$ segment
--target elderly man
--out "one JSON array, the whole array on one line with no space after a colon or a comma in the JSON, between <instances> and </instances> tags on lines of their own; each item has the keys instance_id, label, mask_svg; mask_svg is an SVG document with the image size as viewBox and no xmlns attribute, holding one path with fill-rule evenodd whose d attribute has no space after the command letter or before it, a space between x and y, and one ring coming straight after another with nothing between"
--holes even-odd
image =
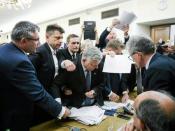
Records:
<instances>
[{"instance_id":1,"label":"elderly man","mask_svg":"<svg viewBox=\"0 0 175 131\"><path fill-rule=\"evenodd\" d=\"M134 117L133 122L128 123L126 126L124 126L122 130L125 131L174 131L175 129L174 122L175 124L175 101L174 97L171 96L165 92L164 93L153 91L148 91L139 95L136 99L134 105L135 111L136 109L136 114Z\"/></svg>"},{"instance_id":2,"label":"elderly man","mask_svg":"<svg viewBox=\"0 0 175 131\"><path fill-rule=\"evenodd\" d=\"M64 87L65 87L71 90L71 92L70 94L65 96L63 92L62 100L64 104L65 103L69 106L79 107L84 106L92 105L97 102L99 105L103 105L102 88L103 90L104 84L104 79L101 66L99 66L99 64L102 58L102 55L99 49L95 47L89 47L82 53L82 57L77 57L76 60L77 58L76 70L75 70L71 72L66 71L60 75L58 75L55 79L53 86L59 88L64 92Z\"/></svg>"},{"instance_id":3,"label":"elderly man","mask_svg":"<svg viewBox=\"0 0 175 131\"><path fill-rule=\"evenodd\" d=\"M130 55L137 65L139 68L145 67L146 71L144 72L144 76L143 83L144 91L153 90L164 90L170 92L174 97L175 95L175 90L174 86L175 82L175 61L172 59L166 56L164 56L158 53L155 53L155 46L151 40L147 38L139 36L133 36L128 42L128 48L127 46Z\"/></svg>"},{"instance_id":4,"label":"elderly man","mask_svg":"<svg viewBox=\"0 0 175 131\"><path fill-rule=\"evenodd\" d=\"M67 108L63 107L48 94L38 80L36 74L35 70L26 53L31 53L35 51L39 40L39 30L38 26L30 22L26 21L23 21L16 24L12 31L11 38L12 42L1 46L0 49L0 86L1 84L0 91L0 131L6 130L21 131L25 131L29 130L32 110L33 106L33 103L35 103L48 112L54 117L57 118L68 116L70 112Z\"/></svg>"},{"instance_id":5,"label":"elderly man","mask_svg":"<svg viewBox=\"0 0 175 131\"><path fill-rule=\"evenodd\" d=\"M97 48L98 46L101 50L105 48L107 44L110 40L115 39L117 38L117 34L116 31L113 30L113 28L116 28L120 23L121 22L117 19L113 19L111 25L104 30L101 34L99 40L99 44L97 44ZM129 25L127 25L122 29L124 32L124 44L126 44L126 43L129 39L128 30L129 32Z\"/></svg>"}]
</instances>

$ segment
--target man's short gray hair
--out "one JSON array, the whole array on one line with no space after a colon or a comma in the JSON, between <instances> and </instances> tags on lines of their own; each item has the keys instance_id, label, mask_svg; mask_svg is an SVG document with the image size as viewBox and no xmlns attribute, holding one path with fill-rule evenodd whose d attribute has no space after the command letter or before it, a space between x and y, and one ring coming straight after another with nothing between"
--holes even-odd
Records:
<instances>
[{"instance_id":1,"label":"man's short gray hair","mask_svg":"<svg viewBox=\"0 0 175 131\"><path fill-rule=\"evenodd\" d=\"M155 46L153 42L149 39L145 37L141 36L132 36L127 43L127 48L130 55L132 55L136 52L141 52L145 54L153 54L155 51Z\"/></svg>"},{"instance_id":2,"label":"man's short gray hair","mask_svg":"<svg viewBox=\"0 0 175 131\"><path fill-rule=\"evenodd\" d=\"M88 39L85 40L81 43L81 47L80 47L82 51L85 50L85 49L90 47L94 45L93 44L92 40Z\"/></svg>"},{"instance_id":3,"label":"man's short gray hair","mask_svg":"<svg viewBox=\"0 0 175 131\"><path fill-rule=\"evenodd\" d=\"M82 59L88 59L92 60L101 61L102 57L102 54L100 50L96 47L89 47L85 49L82 54Z\"/></svg>"},{"instance_id":4,"label":"man's short gray hair","mask_svg":"<svg viewBox=\"0 0 175 131\"><path fill-rule=\"evenodd\" d=\"M32 38L31 33L35 33L35 32L39 31L39 27L36 25L28 21L20 21L22 22L18 22L14 27L11 34L11 39L14 41L18 41L22 39L23 38Z\"/></svg>"}]
</instances>

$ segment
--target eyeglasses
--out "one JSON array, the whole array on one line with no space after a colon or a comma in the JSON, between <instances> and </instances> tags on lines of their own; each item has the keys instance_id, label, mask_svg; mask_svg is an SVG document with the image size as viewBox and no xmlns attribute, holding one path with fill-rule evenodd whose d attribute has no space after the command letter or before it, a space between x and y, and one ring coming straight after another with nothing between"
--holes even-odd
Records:
<instances>
[{"instance_id":1,"label":"eyeglasses","mask_svg":"<svg viewBox=\"0 0 175 131\"><path fill-rule=\"evenodd\" d=\"M131 55L127 57L129 58L128 59L132 61L134 61Z\"/></svg>"},{"instance_id":2,"label":"eyeglasses","mask_svg":"<svg viewBox=\"0 0 175 131\"><path fill-rule=\"evenodd\" d=\"M80 42L71 42L71 44L80 44Z\"/></svg>"},{"instance_id":3,"label":"eyeglasses","mask_svg":"<svg viewBox=\"0 0 175 131\"><path fill-rule=\"evenodd\" d=\"M39 38L26 38L26 39L35 41L39 41Z\"/></svg>"}]
</instances>

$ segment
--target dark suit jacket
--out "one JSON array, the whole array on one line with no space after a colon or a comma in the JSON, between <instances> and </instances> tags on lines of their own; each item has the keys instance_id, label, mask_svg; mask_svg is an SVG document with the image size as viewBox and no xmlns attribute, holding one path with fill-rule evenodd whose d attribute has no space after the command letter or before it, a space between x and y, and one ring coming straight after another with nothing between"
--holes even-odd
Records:
<instances>
[{"instance_id":1,"label":"dark suit jacket","mask_svg":"<svg viewBox=\"0 0 175 131\"><path fill-rule=\"evenodd\" d=\"M44 89L43 87L38 80L36 76L35 70L27 55L13 44L11 42L10 44L6 44L0 47L0 108L0 130L4 130L9 128L12 130L27 130L29 127L30 123L30 119L32 108L32 106L33 102L38 104L41 107L49 112L55 117L60 113L61 109L61 105L56 102Z\"/></svg>"},{"instance_id":2,"label":"dark suit jacket","mask_svg":"<svg viewBox=\"0 0 175 131\"><path fill-rule=\"evenodd\" d=\"M72 90L72 94L69 98L69 102L68 106L80 107L82 103L85 99L85 92L87 92L86 88L86 84L83 68L81 62L81 57L77 57L76 70L72 72L68 72L66 71L60 75L58 75L55 79L53 86L56 87L61 88L62 86L66 86L66 87L71 89ZM102 68L100 67L91 72L91 89L93 89L95 91L96 95L95 99L96 99L99 105L103 105L102 90L104 87L104 79L103 74L101 70ZM64 95L63 97L62 96L64 102Z\"/></svg>"},{"instance_id":3,"label":"dark suit jacket","mask_svg":"<svg viewBox=\"0 0 175 131\"><path fill-rule=\"evenodd\" d=\"M59 49L57 52L57 57L59 61L59 63L60 65L62 61L68 59L66 60L70 60L76 63L77 63L77 60L76 59L78 57L80 56L79 52L76 53L76 57L74 60L73 58L72 60L72 55L69 53L68 48L64 48L66 49Z\"/></svg>"},{"instance_id":4,"label":"dark suit jacket","mask_svg":"<svg viewBox=\"0 0 175 131\"><path fill-rule=\"evenodd\" d=\"M68 50L68 48L64 48L66 49L59 49L57 52L57 57L60 61L68 59L68 60L72 60L72 57Z\"/></svg>"},{"instance_id":5,"label":"dark suit jacket","mask_svg":"<svg viewBox=\"0 0 175 131\"><path fill-rule=\"evenodd\" d=\"M104 77L106 78L104 78L105 82L105 87L103 91L103 94L105 98L108 96L111 91L112 91L117 94L120 95L121 95L123 91L127 91L128 87L128 80L127 82L128 76L130 74L122 74L120 78L120 74L118 73L105 73ZM101 62L104 66L105 58L105 56Z\"/></svg>"},{"instance_id":6,"label":"dark suit jacket","mask_svg":"<svg viewBox=\"0 0 175 131\"><path fill-rule=\"evenodd\" d=\"M53 58L52 53L49 47L48 43L44 43L44 44L37 48L36 53L30 54L29 57L35 68L37 73L37 76L39 80L46 90L55 98L59 96L59 91L54 90L50 88L54 79L55 71L55 67Z\"/></svg>"},{"instance_id":7,"label":"dark suit jacket","mask_svg":"<svg viewBox=\"0 0 175 131\"><path fill-rule=\"evenodd\" d=\"M120 79L120 74L118 73L107 73L105 74L106 78L106 80L105 93L107 97L111 91L112 91L117 94L119 95L123 95L122 94L123 91L127 91L128 87L127 83L127 79L126 75L128 74L122 74L121 78Z\"/></svg>"},{"instance_id":8,"label":"dark suit jacket","mask_svg":"<svg viewBox=\"0 0 175 131\"><path fill-rule=\"evenodd\" d=\"M152 58L149 65L148 69L145 72L145 74L143 82L144 89L145 91L150 90L164 90L170 92L174 97L175 95L175 86L174 88L175 82L175 61L172 59L166 56L164 56L158 53L156 53Z\"/></svg>"}]
</instances>

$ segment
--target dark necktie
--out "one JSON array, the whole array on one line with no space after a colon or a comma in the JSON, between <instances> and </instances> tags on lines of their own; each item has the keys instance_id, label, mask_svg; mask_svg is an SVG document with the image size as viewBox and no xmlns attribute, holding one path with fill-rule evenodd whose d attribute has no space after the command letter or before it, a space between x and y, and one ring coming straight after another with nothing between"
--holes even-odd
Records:
<instances>
[{"instance_id":1,"label":"dark necktie","mask_svg":"<svg viewBox=\"0 0 175 131\"><path fill-rule=\"evenodd\" d=\"M75 53L73 53L72 56L72 60L75 60Z\"/></svg>"},{"instance_id":2,"label":"dark necktie","mask_svg":"<svg viewBox=\"0 0 175 131\"><path fill-rule=\"evenodd\" d=\"M139 68L135 71L137 71L136 77L137 89L137 93L138 95L143 92L142 80L141 69Z\"/></svg>"},{"instance_id":3,"label":"dark necktie","mask_svg":"<svg viewBox=\"0 0 175 131\"><path fill-rule=\"evenodd\" d=\"M90 72L88 71L86 71L86 87L89 92L91 84Z\"/></svg>"}]
</instances>

